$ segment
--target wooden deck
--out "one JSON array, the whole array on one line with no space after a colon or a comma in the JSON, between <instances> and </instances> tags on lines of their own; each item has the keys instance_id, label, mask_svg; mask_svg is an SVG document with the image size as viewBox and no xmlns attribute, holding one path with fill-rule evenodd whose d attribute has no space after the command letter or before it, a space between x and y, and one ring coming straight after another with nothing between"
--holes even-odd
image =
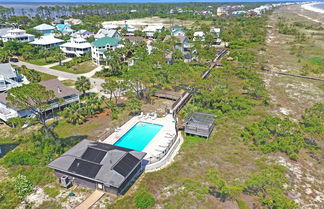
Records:
<instances>
[{"instance_id":1,"label":"wooden deck","mask_svg":"<svg viewBox=\"0 0 324 209\"><path fill-rule=\"evenodd\" d=\"M157 90L154 94L154 96L159 98L163 98L176 101L177 100L180 98L182 93L180 92L176 92L164 90Z\"/></svg>"},{"instance_id":2,"label":"wooden deck","mask_svg":"<svg viewBox=\"0 0 324 209\"><path fill-rule=\"evenodd\" d=\"M74 208L77 209L88 209L96 203L104 194L104 192L99 190L95 190L91 195L87 197L88 198L84 200L81 204Z\"/></svg>"}]
</instances>

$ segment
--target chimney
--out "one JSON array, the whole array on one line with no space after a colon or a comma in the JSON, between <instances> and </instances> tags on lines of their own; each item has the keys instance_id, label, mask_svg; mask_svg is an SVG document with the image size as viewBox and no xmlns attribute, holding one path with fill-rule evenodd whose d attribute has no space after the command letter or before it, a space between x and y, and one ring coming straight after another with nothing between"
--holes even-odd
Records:
<instances>
[{"instance_id":1,"label":"chimney","mask_svg":"<svg viewBox=\"0 0 324 209\"><path fill-rule=\"evenodd\" d=\"M60 87L58 85L57 88L58 93L61 93L62 91Z\"/></svg>"}]
</instances>

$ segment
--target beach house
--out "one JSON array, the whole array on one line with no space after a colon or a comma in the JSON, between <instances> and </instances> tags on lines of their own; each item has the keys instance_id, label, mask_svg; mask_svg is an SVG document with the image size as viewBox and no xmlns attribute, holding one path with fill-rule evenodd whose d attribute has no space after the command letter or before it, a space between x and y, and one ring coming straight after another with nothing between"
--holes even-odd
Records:
<instances>
[{"instance_id":1,"label":"beach house","mask_svg":"<svg viewBox=\"0 0 324 209\"><path fill-rule=\"evenodd\" d=\"M99 39L105 37L109 37L120 40L122 39L122 37L118 31L119 30L111 29L106 29L102 28L104 29L100 29L94 36L95 39Z\"/></svg>"},{"instance_id":2,"label":"beach house","mask_svg":"<svg viewBox=\"0 0 324 209\"><path fill-rule=\"evenodd\" d=\"M65 55L65 56L70 57L77 57L82 56L91 51L91 44L88 42L83 38L71 38L69 41L61 45L60 48Z\"/></svg>"},{"instance_id":3,"label":"beach house","mask_svg":"<svg viewBox=\"0 0 324 209\"><path fill-rule=\"evenodd\" d=\"M109 144L88 140L85 139L80 142L55 160L48 164L48 167L54 169L56 175L60 182L61 186L68 187L76 185L93 189L101 190L107 193L111 193L116 195L120 194L124 194L136 179L143 172L144 168L143 160L146 154L146 153L133 150Z\"/></svg>"},{"instance_id":4,"label":"beach house","mask_svg":"<svg viewBox=\"0 0 324 209\"><path fill-rule=\"evenodd\" d=\"M39 38L34 40L35 41L30 42L29 44L36 46L43 47L47 49L53 47L58 47L64 40L59 39L54 37L54 35L44 35Z\"/></svg>"},{"instance_id":5,"label":"beach house","mask_svg":"<svg viewBox=\"0 0 324 209\"><path fill-rule=\"evenodd\" d=\"M98 39L91 43L91 53L93 62L94 62L99 65L106 57L105 56L105 52L108 50L113 50L117 47L118 47L120 41L118 39L110 37L105 37Z\"/></svg>"},{"instance_id":6,"label":"beach house","mask_svg":"<svg viewBox=\"0 0 324 209\"><path fill-rule=\"evenodd\" d=\"M0 92L6 91L12 88L20 86L24 83L28 83L28 82L23 75L20 75L16 69L11 66L11 64L7 63L3 64L0 64Z\"/></svg>"},{"instance_id":7,"label":"beach house","mask_svg":"<svg viewBox=\"0 0 324 209\"><path fill-rule=\"evenodd\" d=\"M183 27L182 27L178 25L174 25L176 26L172 26L170 29L172 37L173 36L185 36L186 32Z\"/></svg>"},{"instance_id":8,"label":"beach house","mask_svg":"<svg viewBox=\"0 0 324 209\"><path fill-rule=\"evenodd\" d=\"M51 114L53 110L63 108L71 103L79 101L79 91L73 88L64 85L57 79L51 79L53 80L43 81L39 83L44 86L47 90L51 90L53 91L56 98L61 100L63 101L57 102L56 100L48 103L49 107L46 111L45 109L45 113ZM34 115L33 114L30 110L26 109L18 109L14 107L11 106L8 102L6 98L7 97L7 93L3 92L1 93L0 94L0 119L6 122L9 119L15 117L31 117Z\"/></svg>"},{"instance_id":9,"label":"beach house","mask_svg":"<svg viewBox=\"0 0 324 209\"><path fill-rule=\"evenodd\" d=\"M82 38L86 39L89 38L94 35L94 33L86 30L80 30L78 31L77 31L71 34L71 37L74 38Z\"/></svg>"},{"instance_id":10,"label":"beach house","mask_svg":"<svg viewBox=\"0 0 324 209\"><path fill-rule=\"evenodd\" d=\"M158 32L161 32L165 30L165 27L162 25L151 25L147 26L146 28L144 28L142 32L144 32L147 38L153 38L154 34Z\"/></svg>"},{"instance_id":11,"label":"beach house","mask_svg":"<svg viewBox=\"0 0 324 209\"><path fill-rule=\"evenodd\" d=\"M69 35L73 33L74 31L71 27L71 25L69 24L57 24L56 27L57 30L61 33L65 35Z\"/></svg>"},{"instance_id":12,"label":"beach house","mask_svg":"<svg viewBox=\"0 0 324 209\"><path fill-rule=\"evenodd\" d=\"M35 38L35 36L31 34L27 34L25 30L19 29L10 29L6 34L2 36L3 43L4 42L12 41L23 42L29 42L34 40Z\"/></svg>"},{"instance_id":13,"label":"beach house","mask_svg":"<svg viewBox=\"0 0 324 209\"><path fill-rule=\"evenodd\" d=\"M55 31L55 27L51 25L45 24L41 24L33 28L34 29L39 32L43 34L44 35L49 35L54 33Z\"/></svg>"}]
</instances>

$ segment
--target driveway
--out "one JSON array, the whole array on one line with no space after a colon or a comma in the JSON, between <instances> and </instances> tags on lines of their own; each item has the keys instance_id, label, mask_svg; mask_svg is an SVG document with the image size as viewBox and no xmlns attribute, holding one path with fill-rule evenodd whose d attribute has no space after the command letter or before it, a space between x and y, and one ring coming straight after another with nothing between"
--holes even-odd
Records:
<instances>
[{"instance_id":1,"label":"driveway","mask_svg":"<svg viewBox=\"0 0 324 209\"><path fill-rule=\"evenodd\" d=\"M90 78L96 73L94 72L100 71L101 68L99 67L95 68L93 71L83 74L76 74L60 71L52 69L46 66L41 66L33 64L28 63L26 62L20 61L18 62L12 62L11 64L19 66L25 65L27 68L36 70L36 71L56 76L61 80L65 80L67 79L76 81L78 77L83 76L88 77L90 80L91 84L93 88L89 91L92 92L100 92L100 90L102 90L101 84L104 83L104 79L96 78Z\"/></svg>"}]
</instances>

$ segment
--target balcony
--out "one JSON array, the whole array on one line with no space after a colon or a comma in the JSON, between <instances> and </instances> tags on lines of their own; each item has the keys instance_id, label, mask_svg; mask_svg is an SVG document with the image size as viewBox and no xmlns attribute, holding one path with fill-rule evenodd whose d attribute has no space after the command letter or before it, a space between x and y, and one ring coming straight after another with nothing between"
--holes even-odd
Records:
<instances>
[{"instance_id":1,"label":"balcony","mask_svg":"<svg viewBox=\"0 0 324 209\"><path fill-rule=\"evenodd\" d=\"M11 118L17 117L19 116L18 114L15 110L2 106L0 106L0 119L4 121L6 121Z\"/></svg>"}]
</instances>

